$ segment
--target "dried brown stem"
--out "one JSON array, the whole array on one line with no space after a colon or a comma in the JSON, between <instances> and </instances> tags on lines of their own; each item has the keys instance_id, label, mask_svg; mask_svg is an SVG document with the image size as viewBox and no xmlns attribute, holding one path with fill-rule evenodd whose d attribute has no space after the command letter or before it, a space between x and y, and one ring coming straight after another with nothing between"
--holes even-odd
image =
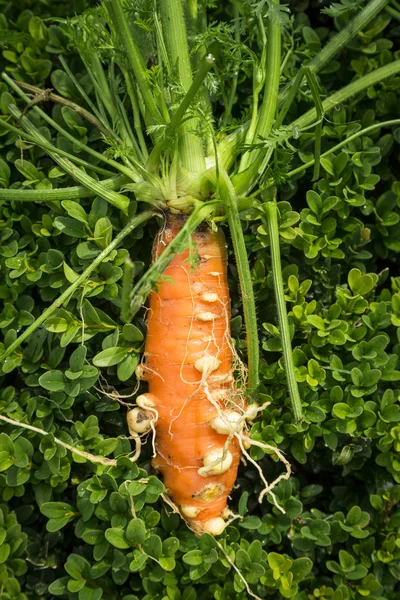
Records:
<instances>
[{"instance_id":1,"label":"dried brown stem","mask_svg":"<svg viewBox=\"0 0 400 600\"><path fill-rule=\"evenodd\" d=\"M85 119L99 129L103 134L107 135L107 131L99 120L88 111L76 103L56 94L51 90L44 90L30 84L15 80L13 81L20 87L34 94L32 101L25 107L24 112L25 112L30 108L35 105L45 101L51 101L71 108L80 116Z\"/></svg>"}]
</instances>

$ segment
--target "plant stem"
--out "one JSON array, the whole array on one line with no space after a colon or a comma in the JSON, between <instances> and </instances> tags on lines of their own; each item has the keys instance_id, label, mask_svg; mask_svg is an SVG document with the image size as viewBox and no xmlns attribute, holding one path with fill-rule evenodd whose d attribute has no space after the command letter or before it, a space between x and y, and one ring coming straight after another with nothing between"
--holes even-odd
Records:
<instances>
[{"instance_id":1,"label":"plant stem","mask_svg":"<svg viewBox=\"0 0 400 600\"><path fill-rule=\"evenodd\" d=\"M277 206L275 201L271 201L264 204L270 241L270 247L272 266L272 270L279 325L281 336L284 362L288 386L295 422L301 421L302 415L301 401L298 389L292 351L289 325L284 295L282 271L280 253L279 234L279 230L277 214Z\"/></svg>"},{"instance_id":2,"label":"plant stem","mask_svg":"<svg viewBox=\"0 0 400 600\"><path fill-rule=\"evenodd\" d=\"M162 122L160 113L156 105L147 77L147 71L145 63L140 51L136 44L132 30L129 24L122 0L110 0L106 5L113 22L118 37L121 41L144 102L150 118L147 119L146 125Z\"/></svg>"},{"instance_id":3,"label":"plant stem","mask_svg":"<svg viewBox=\"0 0 400 600\"><path fill-rule=\"evenodd\" d=\"M259 26L262 45L262 53L260 61L260 64L255 64L253 68L253 82L252 114L249 127L246 134L245 145L249 145L253 143L257 126L259 99L259 95L263 86L265 83L265 69L267 45L267 39L262 17L259 15ZM240 172L246 170L251 161L251 157L249 152L244 152L241 157L238 171Z\"/></svg>"},{"instance_id":4,"label":"plant stem","mask_svg":"<svg viewBox=\"0 0 400 600\"><path fill-rule=\"evenodd\" d=\"M177 68L179 76L179 80L185 92L188 92L192 84L192 71L190 61L186 28L184 18L182 0L161 0L160 5L161 12L163 19L163 29L165 33L166 43L173 69ZM193 125L189 122L182 124L182 129L180 133L180 154L183 165L188 171L200 173L204 171L205 167L205 160L202 142L197 135L191 132Z\"/></svg>"},{"instance_id":5,"label":"plant stem","mask_svg":"<svg viewBox=\"0 0 400 600\"><path fill-rule=\"evenodd\" d=\"M356 94L364 90L364 89L400 72L400 59L376 70L353 82L333 94L322 102L323 113L327 112ZM294 132L301 133L301 130L313 124L318 115L316 109L312 109L287 126L287 134L285 138L281 136L280 141L289 140L294 134ZM257 176L260 177L265 171L276 145L272 144L266 149L264 161L258 171ZM255 179L250 190L258 180ZM230 140L231 146L234 142Z\"/></svg>"},{"instance_id":6,"label":"plant stem","mask_svg":"<svg viewBox=\"0 0 400 600\"><path fill-rule=\"evenodd\" d=\"M325 99L322 103L324 113L328 112L351 97L371 86L375 85L387 78L395 75L400 72L400 60L396 60L367 74L359 79L357 79ZM291 137L293 128L301 129L313 123L317 117L317 113L315 109L311 109L291 123L288 127L292 131L288 137Z\"/></svg>"},{"instance_id":7,"label":"plant stem","mask_svg":"<svg viewBox=\"0 0 400 600\"><path fill-rule=\"evenodd\" d=\"M66 200L78 200L82 198L92 197L96 195L96 192L85 187L81 186L72 186L70 187L47 189L15 189L11 188L5 189L0 189L0 200L31 202L52 202ZM123 175L118 176L104 180L99 182L102 186L112 190L120 190L124 184L130 182L130 179Z\"/></svg>"},{"instance_id":8,"label":"plant stem","mask_svg":"<svg viewBox=\"0 0 400 600\"><path fill-rule=\"evenodd\" d=\"M75 147L78 147L82 150L90 154L99 160L111 166L132 178L133 173L128 169L114 160L106 158L104 155L94 150L77 139L62 127L42 110L37 106L33 106L32 110L39 114L44 120L52 126L67 139L73 143ZM22 98L29 104L31 99L13 82L14 81L4 73L2 75L5 80L18 94ZM41 136L46 143L49 143L47 139ZM23 117L26 121L24 122L29 122L27 118ZM21 113L19 113L18 118L21 118ZM31 123L31 129L33 126Z\"/></svg>"},{"instance_id":9,"label":"plant stem","mask_svg":"<svg viewBox=\"0 0 400 600\"><path fill-rule=\"evenodd\" d=\"M170 116L167 104L167 97L170 101L170 97L167 91L167 87L165 81L165 77L170 81L172 78L172 71L167 50L164 39L161 22L157 13L154 9L153 14L154 25L157 53L157 58L159 67L157 77L156 93L157 95L156 100L159 105L160 112L163 116L165 123L170 123Z\"/></svg>"},{"instance_id":10,"label":"plant stem","mask_svg":"<svg viewBox=\"0 0 400 600\"><path fill-rule=\"evenodd\" d=\"M89 276L119 244L122 240L134 230L156 214L150 211L146 211L138 215L135 215L120 232L110 243L93 261L81 274L44 312L8 347L0 358L0 360L3 360L17 349L43 322L61 306L82 283L86 281Z\"/></svg>"},{"instance_id":11,"label":"plant stem","mask_svg":"<svg viewBox=\"0 0 400 600\"><path fill-rule=\"evenodd\" d=\"M253 395L257 392L259 381L259 350L257 320L254 293L249 262L241 223L238 210L237 199L232 183L224 169L219 165L218 178L216 172L208 171L207 174L209 178L215 185L226 207L227 217L232 239L239 279L243 305L243 309L246 332L247 349L248 357L248 386L250 394Z\"/></svg>"},{"instance_id":12,"label":"plant stem","mask_svg":"<svg viewBox=\"0 0 400 600\"><path fill-rule=\"evenodd\" d=\"M320 168L321 140L322 136L323 107L319 93L318 84L313 73L306 66L305 73L313 100L317 116L317 120L315 130L315 139L314 152L315 164L314 168L313 181L319 180Z\"/></svg>"},{"instance_id":13,"label":"plant stem","mask_svg":"<svg viewBox=\"0 0 400 600\"><path fill-rule=\"evenodd\" d=\"M130 73L128 72L124 72L124 76L127 88L127 90L131 103L133 112L134 122L134 127L141 151L142 157L143 162L146 162L148 158L148 152L143 133L141 122L140 112L139 105L135 89L132 83Z\"/></svg>"},{"instance_id":14,"label":"plant stem","mask_svg":"<svg viewBox=\"0 0 400 600\"><path fill-rule=\"evenodd\" d=\"M268 23L267 34L267 56L264 93L264 97L261 105L260 112L255 135L255 139L260 136L267 137L270 133L275 115L278 99L280 75L281 47L281 31L279 23L270 18ZM279 0L272 0L275 4L279 4Z\"/></svg>"},{"instance_id":15,"label":"plant stem","mask_svg":"<svg viewBox=\"0 0 400 600\"><path fill-rule=\"evenodd\" d=\"M392 7L388 6L385 8L385 12L387 12L390 16L394 18L398 21L400 21L400 12Z\"/></svg>"},{"instance_id":16,"label":"plant stem","mask_svg":"<svg viewBox=\"0 0 400 600\"><path fill-rule=\"evenodd\" d=\"M255 133L253 138L250 143L254 143L260 138L267 138L270 134L275 116L278 100L280 76L281 48L281 30L279 22L271 18L268 20L267 37L266 66L264 89L264 96L260 109ZM245 194L257 172L264 154L264 149L262 148L249 154L247 160L248 166L245 172L237 175L233 181L237 194ZM279 0L272 0L275 4L279 4Z\"/></svg>"},{"instance_id":17,"label":"plant stem","mask_svg":"<svg viewBox=\"0 0 400 600\"><path fill-rule=\"evenodd\" d=\"M225 111L223 117L222 126L226 126L231 121L232 117L232 110L236 93L239 73L239 69L235 69L230 90L229 92L227 104L225 107ZM239 16L240 18L239 8L236 0L232 0L233 18L234 35L235 41L239 46L240 43L240 33Z\"/></svg>"},{"instance_id":18,"label":"plant stem","mask_svg":"<svg viewBox=\"0 0 400 600\"><path fill-rule=\"evenodd\" d=\"M48 152L49 156L74 179L100 196L121 210L126 212L129 205L129 201L127 197L110 189L105 188L97 181L80 169L69 160L58 155L56 151ZM9 109L14 116L20 119L21 123L25 128L37 141L38 145L44 144L48 144L47 140L26 117L21 117L21 113L15 105L10 104Z\"/></svg>"},{"instance_id":19,"label":"plant stem","mask_svg":"<svg viewBox=\"0 0 400 600\"><path fill-rule=\"evenodd\" d=\"M187 0L186 3L187 11L190 27L191 32L194 34L196 33L196 26L198 15L198 1L196 0Z\"/></svg>"},{"instance_id":20,"label":"plant stem","mask_svg":"<svg viewBox=\"0 0 400 600\"><path fill-rule=\"evenodd\" d=\"M84 160L58 148L43 138L40 143L37 136L31 135L7 122L7 121L0 119L0 129L3 128L13 133L25 141L35 144L48 152L52 152L64 157L97 173L108 176L112 175L112 172L97 166L85 160Z\"/></svg>"},{"instance_id":21,"label":"plant stem","mask_svg":"<svg viewBox=\"0 0 400 600\"><path fill-rule=\"evenodd\" d=\"M328 150L322 154L321 153L321 158L324 158L336 152L347 145L354 140L375 130L385 127L389 127L395 125L400 125L400 119L395 119L387 121L381 122L376 123L353 134ZM289 179L302 172L306 169L314 165L316 159L312 159L312 160L288 172L285 179ZM272 187L275 183L271 180L268 185L268 187Z\"/></svg>"},{"instance_id":22,"label":"plant stem","mask_svg":"<svg viewBox=\"0 0 400 600\"><path fill-rule=\"evenodd\" d=\"M371 0L367 6L362 10L339 32L335 35L307 65L308 69L314 74L318 72L339 52L369 23L382 11L384 7L388 4L389 0ZM279 104L282 104L288 95L293 84L293 81L287 84L279 95Z\"/></svg>"},{"instance_id":23,"label":"plant stem","mask_svg":"<svg viewBox=\"0 0 400 600\"><path fill-rule=\"evenodd\" d=\"M246 135L251 121L247 121L230 134L226 135L217 145L218 161L221 167L228 171L232 167L241 148L246 139Z\"/></svg>"},{"instance_id":24,"label":"plant stem","mask_svg":"<svg viewBox=\"0 0 400 600\"><path fill-rule=\"evenodd\" d=\"M283 123L287 113L294 100L303 80L305 73L305 68L306 67L302 66L297 73L296 76L292 82L291 87L288 93L284 102L283 102L276 119L275 124L275 128L277 129L281 127Z\"/></svg>"},{"instance_id":25,"label":"plant stem","mask_svg":"<svg viewBox=\"0 0 400 600\"><path fill-rule=\"evenodd\" d=\"M371 2L342 30L334 36L313 60L308 65L309 69L314 73L316 73L343 48L348 44L350 40L358 34L385 6L389 0L371 0ZM233 164L239 149L243 141L250 122L248 121L231 134L223 139L218 145L218 153L221 159L224 163L224 168L229 169ZM294 83L294 79L279 93L278 102L278 107L285 101Z\"/></svg>"},{"instance_id":26,"label":"plant stem","mask_svg":"<svg viewBox=\"0 0 400 600\"><path fill-rule=\"evenodd\" d=\"M71 108L80 116L89 122L105 134L107 135L109 132L98 119L88 111L76 103L69 100L52 92L47 93L42 89L24 82L13 80L21 88L31 92L36 95L35 101L43 95L43 100L47 99L51 101Z\"/></svg>"},{"instance_id":27,"label":"plant stem","mask_svg":"<svg viewBox=\"0 0 400 600\"><path fill-rule=\"evenodd\" d=\"M171 120L170 124L167 127L167 134L171 136L173 135L181 123L186 111L195 97L207 74L212 67L215 61L214 57L209 53L203 60L199 70L196 75L191 86L182 101Z\"/></svg>"},{"instance_id":28,"label":"plant stem","mask_svg":"<svg viewBox=\"0 0 400 600\"><path fill-rule=\"evenodd\" d=\"M97 98L98 105L105 108L113 123L115 128L119 125L115 118L116 114L109 84L109 72L107 77L100 59L97 53L91 53L89 63L82 57L84 63L89 76L92 81Z\"/></svg>"},{"instance_id":29,"label":"plant stem","mask_svg":"<svg viewBox=\"0 0 400 600\"><path fill-rule=\"evenodd\" d=\"M192 84L175 113L171 121L166 128L165 135L156 145L151 152L147 166L151 171L157 168L160 158L162 152L168 142L168 138L170 138L174 135L181 124L186 112L198 91L206 76L214 63L214 57L210 54L205 57L199 70Z\"/></svg>"},{"instance_id":30,"label":"plant stem","mask_svg":"<svg viewBox=\"0 0 400 600\"><path fill-rule=\"evenodd\" d=\"M114 73L114 68L112 70L112 78L110 81L112 98L116 113L118 114L117 122L119 131L121 132L121 136L122 142L128 146L129 150L123 155L123 159L126 165L128 160L127 155L132 160L134 154L134 159L137 162L142 160L141 150L131 127L131 121L128 115L123 102L120 97L118 92L119 82L119 78L117 79Z\"/></svg>"},{"instance_id":31,"label":"plant stem","mask_svg":"<svg viewBox=\"0 0 400 600\"><path fill-rule=\"evenodd\" d=\"M77 80L76 78L70 69L66 61L62 55L59 55L59 59L64 69L78 91L81 96L85 101L92 111L97 117L109 134L113 135L113 132L103 120L101 114L95 105L91 100Z\"/></svg>"},{"instance_id":32,"label":"plant stem","mask_svg":"<svg viewBox=\"0 0 400 600\"><path fill-rule=\"evenodd\" d=\"M129 311L124 308L124 321L129 322L138 311L144 303L148 295L165 269L177 253L182 251L186 246L186 242L189 236L195 231L198 226L212 214L216 204L215 202L207 202L206 204L200 203L190 215L180 231L167 247L136 284L132 290L130 307Z\"/></svg>"}]
</instances>

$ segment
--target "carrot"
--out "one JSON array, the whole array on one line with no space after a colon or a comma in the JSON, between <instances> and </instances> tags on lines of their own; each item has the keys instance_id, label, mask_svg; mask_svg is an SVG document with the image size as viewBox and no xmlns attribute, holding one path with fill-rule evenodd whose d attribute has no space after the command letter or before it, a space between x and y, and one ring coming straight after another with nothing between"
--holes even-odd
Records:
<instances>
[{"instance_id":1,"label":"carrot","mask_svg":"<svg viewBox=\"0 0 400 600\"><path fill-rule=\"evenodd\" d=\"M190 527L197 533L207 532L216 535L222 533L228 515L227 498L235 483L240 456L240 442L235 432L243 428L246 416L243 394L235 388L232 365L234 357L230 335L230 301L227 280L227 256L223 231L215 232L205 225L192 235L192 243L197 250L198 259L195 265L188 249L175 256L160 279L154 291L150 294L144 362L138 371L141 379L148 381L149 393L137 397L138 408L131 411L130 430L139 433L147 432L153 419L156 435L156 454L152 465L162 474L168 495ZM165 227L154 242L153 259L157 258L180 230L185 216L170 214Z\"/></svg>"}]
</instances>

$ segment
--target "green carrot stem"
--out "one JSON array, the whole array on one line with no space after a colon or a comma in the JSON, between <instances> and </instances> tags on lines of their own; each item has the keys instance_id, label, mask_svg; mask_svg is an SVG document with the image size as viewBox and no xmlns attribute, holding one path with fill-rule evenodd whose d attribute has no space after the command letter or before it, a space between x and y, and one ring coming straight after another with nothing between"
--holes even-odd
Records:
<instances>
[{"instance_id":1,"label":"green carrot stem","mask_svg":"<svg viewBox=\"0 0 400 600\"><path fill-rule=\"evenodd\" d=\"M271 130L275 115L278 99L280 76L281 46L281 29L278 21L270 18L268 22L267 34L266 71L265 78L264 97L261 106L255 136L255 140L258 137L267 137ZM275 4L279 4L279 0L272 0Z\"/></svg>"},{"instance_id":2,"label":"green carrot stem","mask_svg":"<svg viewBox=\"0 0 400 600\"><path fill-rule=\"evenodd\" d=\"M244 237L242 226L240 220L236 194L232 183L224 169L219 164L218 177L215 171L208 171L207 175L216 187L227 210L227 217L232 239L242 298L244 318L246 331L246 336L248 359L248 383L249 393L252 395L256 394L259 383L259 347L256 310L254 293L249 262Z\"/></svg>"},{"instance_id":3,"label":"green carrot stem","mask_svg":"<svg viewBox=\"0 0 400 600\"><path fill-rule=\"evenodd\" d=\"M383 80L400 72L400 60L397 60L364 76L359 79L352 82L337 92L336 92L322 102L322 108L324 114L341 104L354 95L363 91L370 86L375 85ZM312 125L318 117L318 113L316 109L311 109L287 126L287 135L280 138L280 141L293 137L294 133L300 134L302 130ZM271 144L265 153L264 162L258 170L256 179L255 177L249 190L253 188L258 178L260 178L269 164L269 160L272 155L275 145ZM232 179L236 189L241 189L240 174ZM231 149L234 142L232 139L229 142Z\"/></svg>"},{"instance_id":4,"label":"green carrot stem","mask_svg":"<svg viewBox=\"0 0 400 600\"><path fill-rule=\"evenodd\" d=\"M376 123L353 134L348 137L322 154L320 158L325 158L341 149L357 138L372 132L378 129L395 125L400 125L400 119L392 119L394 120L385 121ZM306 163L290 171L286 175L286 179L290 179L296 175L303 172L306 169L314 165L316 159L312 159ZM268 187L272 187L275 183L271 180L268 185Z\"/></svg>"},{"instance_id":5,"label":"green carrot stem","mask_svg":"<svg viewBox=\"0 0 400 600\"><path fill-rule=\"evenodd\" d=\"M55 202L65 200L78 200L82 198L92 197L96 195L96 192L83 186L70 186L70 187L47 189L15 189L11 188L5 189L0 189L0 200L31 202ZM116 191L121 189L125 183L130 182L130 179L123 175L118 176L104 180L100 182L103 187Z\"/></svg>"},{"instance_id":6,"label":"green carrot stem","mask_svg":"<svg viewBox=\"0 0 400 600\"><path fill-rule=\"evenodd\" d=\"M222 122L222 125L225 126L231 121L232 115L232 110L236 94L237 86L238 82L239 70L235 69L228 97L227 105L225 107L225 111ZM232 5L233 13L233 17L234 35L235 41L239 46L240 40L240 25L239 20L240 14L238 4L235 0L233 0Z\"/></svg>"},{"instance_id":7,"label":"green carrot stem","mask_svg":"<svg viewBox=\"0 0 400 600\"><path fill-rule=\"evenodd\" d=\"M187 0L186 5L190 28L190 30L194 35L196 32L196 27L198 16L198 0Z\"/></svg>"},{"instance_id":8,"label":"green carrot stem","mask_svg":"<svg viewBox=\"0 0 400 600\"><path fill-rule=\"evenodd\" d=\"M83 88L79 83L69 67L66 61L62 55L60 55L59 59L65 71L81 96L102 124L109 134L113 134L113 130L109 128L108 124L103 120L102 116L95 105L88 96Z\"/></svg>"},{"instance_id":9,"label":"green carrot stem","mask_svg":"<svg viewBox=\"0 0 400 600\"><path fill-rule=\"evenodd\" d=\"M122 0L110 0L106 5L113 22L116 31L125 51L131 69L138 86L150 118L146 119L146 125L162 122L160 113L156 105L149 82L148 82L146 65L139 49L135 41Z\"/></svg>"},{"instance_id":10,"label":"green carrot stem","mask_svg":"<svg viewBox=\"0 0 400 600\"><path fill-rule=\"evenodd\" d=\"M267 33L266 67L264 87L264 97L259 111L256 129L253 138L249 143L255 143L262 138L267 138L270 134L275 117L277 107L278 99L280 76L281 48L281 29L278 21L270 18L268 22ZM264 149L260 149L248 154L245 162L246 170L239 174L235 179L235 189L238 194L245 194L247 190L251 187L251 182L257 176L257 172L263 158L264 153ZM279 4L279 0L272 0L275 4Z\"/></svg>"},{"instance_id":11,"label":"green carrot stem","mask_svg":"<svg viewBox=\"0 0 400 600\"><path fill-rule=\"evenodd\" d=\"M75 163L83 166L93 171L106 176L112 175L112 172L95 165L58 148L52 144L45 138L39 143L38 137L29 134L19 128L15 127L6 121L0 119L0 129L3 128L15 134L22 139L26 141L39 146L43 149L49 152L53 152L70 160Z\"/></svg>"},{"instance_id":12,"label":"green carrot stem","mask_svg":"<svg viewBox=\"0 0 400 600\"><path fill-rule=\"evenodd\" d=\"M89 63L85 64L87 71L94 85L98 100L100 101L100 105L103 105L110 116L113 122L115 122L116 113L109 84L109 77L107 77L100 59L97 53L91 53Z\"/></svg>"},{"instance_id":13,"label":"green carrot stem","mask_svg":"<svg viewBox=\"0 0 400 600\"><path fill-rule=\"evenodd\" d=\"M335 35L307 65L308 69L313 73L317 73L338 53L369 23L380 13L390 0L371 0L367 6L362 10L339 32ZM286 85L279 95L279 104L283 103L289 93L294 82L292 81Z\"/></svg>"},{"instance_id":14,"label":"green carrot stem","mask_svg":"<svg viewBox=\"0 0 400 600\"><path fill-rule=\"evenodd\" d=\"M300 87L305 74L305 67L301 67L297 73L293 81L288 93L285 99L282 103L282 106L279 112L274 126L277 129L282 126L284 120L289 109L293 102Z\"/></svg>"},{"instance_id":15,"label":"green carrot stem","mask_svg":"<svg viewBox=\"0 0 400 600\"><path fill-rule=\"evenodd\" d=\"M400 11L393 8L393 7L388 6L385 8L385 12L398 21L400 21Z\"/></svg>"},{"instance_id":16,"label":"green carrot stem","mask_svg":"<svg viewBox=\"0 0 400 600\"><path fill-rule=\"evenodd\" d=\"M184 17L182 0L163 0L160 4L163 28L167 49L169 53L170 61L173 69L177 69L179 75L179 79L185 92L188 92L192 84L193 80L192 70L190 60L186 27ZM192 133L193 123L189 122L183 124L180 133L180 154L183 165L188 171L202 173L205 168L205 161L203 148L201 139L196 134Z\"/></svg>"},{"instance_id":17,"label":"green carrot stem","mask_svg":"<svg viewBox=\"0 0 400 600\"><path fill-rule=\"evenodd\" d=\"M123 195L110 189L104 187L97 181L75 165L69 160L61 157L55 152L48 152L49 156L64 170L74 179L103 198L108 202L112 204L126 213L129 205L129 199ZM22 116L18 108L14 105L10 104L9 109L12 115L19 118L22 125L37 141L38 145L48 142L46 139L26 117Z\"/></svg>"},{"instance_id":18,"label":"green carrot stem","mask_svg":"<svg viewBox=\"0 0 400 600\"><path fill-rule=\"evenodd\" d=\"M128 94L131 102L133 113L134 122L134 126L136 134L139 144L141 152L143 162L146 162L148 158L148 152L142 129L141 119L139 105L137 96L136 91L132 82L130 74L127 70L124 74Z\"/></svg>"},{"instance_id":19,"label":"green carrot stem","mask_svg":"<svg viewBox=\"0 0 400 600\"><path fill-rule=\"evenodd\" d=\"M308 67L314 74L319 71L339 52L370 22L374 19L379 12L385 7L389 0L371 0L371 2L352 20L338 33L332 38L324 48L308 63ZM221 164L224 164L224 169L229 169L234 163L238 150L242 144L249 126L249 121L231 134L225 137L218 145L218 152ZM278 102L278 106L284 103L293 86L296 81L292 81L279 93Z\"/></svg>"},{"instance_id":20,"label":"green carrot stem","mask_svg":"<svg viewBox=\"0 0 400 600\"><path fill-rule=\"evenodd\" d=\"M347 100L351 97L363 91L369 87L375 85L388 78L395 75L400 72L400 60L396 60L367 74L344 87L327 98L322 102L323 112L326 113ZM291 132L288 137L291 137L293 130L297 128L299 130L313 123L317 117L317 113L315 109L311 109L287 126Z\"/></svg>"},{"instance_id":21,"label":"green carrot stem","mask_svg":"<svg viewBox=\"0 0 400 600\"><path fill-rule=\"evenodd\" d=\"M313 73L306 66L305 73L310 91L312 95L317 116L317 121L315 129L314 160L315 158L314 168L313 181L319 180L320 168L321 140L322 136L323 107L318 88L318 84Z\"/></svg>"},{"instance_id":22,"label":"green carrot stem","mask_svg":"<svg viewBox=\"0 0 400 600\"><path fill-rule=\"evenodd\" d=\"M157 143L150 154L148 166L150 170L157 167L162 152L165 146L168 142L168 138L171 138L176 132L180 125L184 123L184 117L186 112L197 93L207 74L214 63L214 57L210 54L205 57L202 63L201 67L196 76L190 88L186 94L167 127L165 132L165 136Z\"/></svg>"},{"instance_id":23,"label":"green carrot stem","mask_svg":"<svg viewBox=\"0 0 400 600\"><path fill-rule=\"evenodd\" d=\"M285 300L284 295L282 271L280 252L278 219L276 202L268 202L264 204L270 241L270 247L272 266L272 271L279 324L281 336L284 361L289 392L295 421L298 422L302 420L302 414L301 401L298 389L292 351L290 332Z\"/></svg>"},{"instance_id":24,"label":"green carrot stem","mask_svg":"<svg viewBox=\"0 0 400 600\"><path fill-rule=\"evenodd\" d=\"M27 339L36 331L39 326L43 323L78 289L80 285L86 281L90 275L120 243L121 241L135 229L151 218L155 213L147 211L133 217L119 233L110 243L93 261L69 287L16 339L4 352L0 358L0 360L4 360L9 356Z\"/></svg>"},{"instance_id":25,"label":"green carrot stem","mask_svg":"<svg viewBox=\"0 0 400 600\"><path fill-rule=\"evenodd\" d=\"M257 124L259 101L259 95L263 86L265 78L265 69L264 65L266 61L265 57L267 48L266 35L262 19L260 17L260 27L263 46L262 54L260 64L255 64L253 70L253 93L251 118L249 126L247 130L245 141L245 145L251 145L255 137ZM251 161L250 152L243 152L241 157L238 171L240 172L246 170Z\"/></svg>"},{"instance_id":26,"label":"green carrot stem","mask_svg":"<svg viewBox=\"0 0 400 600\"><path fill-rule=\"evenodd\" d=\"M37 106L33 106L32 109L67 139L73 143L75 147L77 147L93 156L99 160L111 166L132 178L132 172L128 169L116 161L107 158L102 154L94 150L77 139L62 127L41 109ZM5 80L17 93L29 106L30 99L19 87L14 81L3 72L2 76ZM48 140L42 136L43 140L48 143ZM26 120L26 117L22 118Z\"/></svg>"},{"instance_id":27,"label":"green carrot stem","mask_svg":"<svg viewBox=\"0 0 400 600\"><path fill-rule=\"evenodd\" d=\"M207 74L212 67L215 61L214 57L210 54L203 59L200 68L195 77L189 89L175 113L171 120L170 124L167 127L167 134L172 136L175 132L181 123L184 115L186 111L195 97Z\"/></svg>"}]
</instances>

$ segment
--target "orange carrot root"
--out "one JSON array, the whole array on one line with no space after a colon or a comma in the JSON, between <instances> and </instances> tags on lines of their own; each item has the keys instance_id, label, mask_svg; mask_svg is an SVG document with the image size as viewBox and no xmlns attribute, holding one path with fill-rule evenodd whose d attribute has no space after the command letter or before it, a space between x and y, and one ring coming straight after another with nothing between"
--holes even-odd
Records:
<instances>
[{"instance_id":1,"label":"orange carrot root","mask_svg":"<svg viewBox=\"0 0 400 600\"><path fill-rule=\"evenodd\" d=\"M223 233L205 227L192 235L192 256L189 249L174 257L150 296L147 320L147 334L145 352L145 363L140 371L148 382L149 394L141 395L139 404L144 410L147 404L151 414L156 417L154 424L156 432L156 455L152 464L162 475L169 496L191 528L198 533L207 532L216 535L223 531L227 514L227 498L235 483L240 456L238 437L233 434L231 424L239 420L232 414L235 409L241 419L245 409L244 400L235 390L232 370L233 354L230 335L230 304L227 280L227 256ZM184 217L170 214L167 224L154 243L154 258L157 258L180 230ZM229 434L223 433L225 420Z\"/></svg>"}]
</instances>

